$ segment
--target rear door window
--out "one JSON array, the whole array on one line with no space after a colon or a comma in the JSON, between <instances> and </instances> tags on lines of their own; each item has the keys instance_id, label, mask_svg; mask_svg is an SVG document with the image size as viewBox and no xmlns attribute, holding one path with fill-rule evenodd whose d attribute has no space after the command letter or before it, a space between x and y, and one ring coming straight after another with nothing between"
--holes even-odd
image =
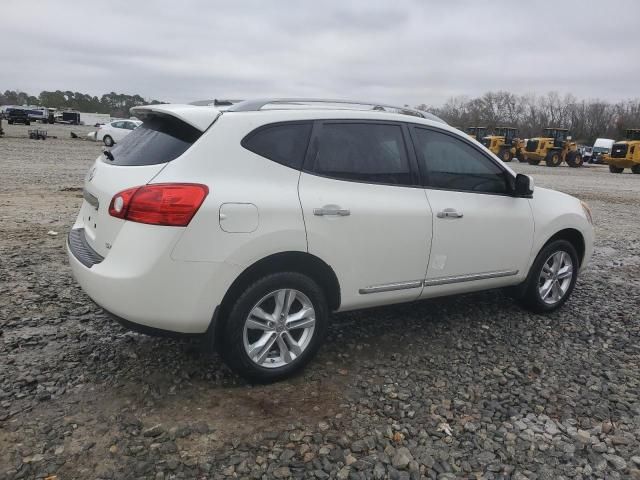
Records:
<instances>
[{"instance_id":1,"label":"rear door window","mask_svg":"<svg viewBox=\"0 0 640 480\"><path fill-rule=\"evenodd\" d=\"M306 152L312 126L311 122L295 122L291 123L282 123L263 126L253 131L242 140L241 145L256 154L281 164L287 166L297 169L301 168Z\"/></svg>"},{"instance_id":2,"label":"rear door window","mask_svg":"<svg viewBox=\"0 0 640 480\"><path fill-rule=\"evenodd\" d=\"M106 163L123 166L135 166L160 164L169 162L181 155L201 136L202 132L188 124L174 117L168 116L151 116L111 149L112 160L105 158Z\"/></svg>"},{"instance_id":3,"label":"rear door window","mask_svg":"<svg viewBox=\"0 0 640 480\"><path fill-rule=\"evenodd\" d=\"M395 124L369 123L349 123L327 122L322 125L316 153L310 169L317 174L338 179L371 183L394 185L413 185L413 179L406 148L402 126Z\"/></svg>"}]
</instances>

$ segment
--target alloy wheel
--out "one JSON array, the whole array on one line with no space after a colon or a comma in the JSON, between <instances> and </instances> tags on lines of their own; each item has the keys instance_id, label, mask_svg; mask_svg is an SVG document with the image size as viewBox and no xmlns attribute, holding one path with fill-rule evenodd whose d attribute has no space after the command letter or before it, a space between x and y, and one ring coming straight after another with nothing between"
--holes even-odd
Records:
<instances>
[{"instance_id":1,"label":"alloy wheel","mask_svg":"<svg viewBox=\"0 0 640 480\"><path fill-rule=\"evenodd\" d=\"M553 253L549 257L544 263L538 281L538 290L541 298L547 305L553 305L561 301L567 293L572 282L574 266L571 257L567 252L561 250Z\"/></svg>"},{"instance_id":2,"label":"alloy wheel","mask_svg":"<svg viewBox=\"0 0 640 480\"><path fill-rule=\"evenodd\" d=\"M311 343L316 323L315 311L312 303L306 295L296 289L281 289L268 294L255 304L244 322L243 340L245 352L252 362L264 368L279 368L296 361Z\"/></svg>"}]
</instances>

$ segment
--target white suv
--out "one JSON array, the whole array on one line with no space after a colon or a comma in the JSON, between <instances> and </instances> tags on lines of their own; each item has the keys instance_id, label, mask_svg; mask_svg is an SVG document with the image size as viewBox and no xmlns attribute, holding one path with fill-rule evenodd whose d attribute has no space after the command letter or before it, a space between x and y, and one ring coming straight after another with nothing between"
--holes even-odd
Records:
<instances>
[{"instance_id":1,"label":"white suv","mask_svg":"<svg viewBox=\"0 0 640 480\"><path fill-rule=\"evenodd\" d=\"M530 310L547 313L561 306L571 294L579 271L592 255L593 230L589 208L577 199L555 191L533 187L530 177L515 173L479 143L427 113L375 104L297 99L241 102L224 111L209 106L159 105L132 108L132 113L145 123L96 160L85 180L83 205L68 238L69 259L76 279L91 298L129 328L156 334L203 334L233 369L251 380L271 381L291 374L313 358L325 336L330 313L506 286Z\"/></svg>"}]
</instances>

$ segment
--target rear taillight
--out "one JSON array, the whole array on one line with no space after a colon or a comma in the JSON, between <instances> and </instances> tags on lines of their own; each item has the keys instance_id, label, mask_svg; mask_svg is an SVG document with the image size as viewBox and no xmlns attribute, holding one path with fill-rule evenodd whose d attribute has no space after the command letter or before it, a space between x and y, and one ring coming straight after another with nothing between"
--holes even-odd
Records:
<instances>
[{"instance_id":1,"label":"rear taillight","mask_svg":"<svg viewBox=\"0 0 640 480\"><path fill-rule=\"evenodd\" d=\"M166 184L154 184L135 187L119 192L113 197L109 206L109 214L114 217L140 223L168 226L187 226L205 199L209 191L207 186L200 184L189 184L170 183Z\"/></svg>"}]
</instances>

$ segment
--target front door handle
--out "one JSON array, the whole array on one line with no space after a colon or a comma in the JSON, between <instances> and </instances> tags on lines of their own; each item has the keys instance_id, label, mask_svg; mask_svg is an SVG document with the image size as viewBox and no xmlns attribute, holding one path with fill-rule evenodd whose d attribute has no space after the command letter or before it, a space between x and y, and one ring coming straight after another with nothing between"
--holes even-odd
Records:
<instances>
[{"instance_id":1,"label":"front door handle","mask_svg":"<svg viewBox=\"0 0 640 480\"><path fill-rule=\"evenodd\" d=\"M460 218L464 217L462 212L458 212L456 209L452 208L445 208L445 209L437 213L437 217L440 218Z\"/></svg>"},{"instance_id":2,"label":"front door handle","mask_svg":"<svg viewBox=\"0 0 640 480\"><path fill-rule=\"evenodd\" d=\"M351 210L347 209L328 207L324 207L322 208L315 208L312 213L316 216L349 216Z\"/></svg>"}]
</instances>

